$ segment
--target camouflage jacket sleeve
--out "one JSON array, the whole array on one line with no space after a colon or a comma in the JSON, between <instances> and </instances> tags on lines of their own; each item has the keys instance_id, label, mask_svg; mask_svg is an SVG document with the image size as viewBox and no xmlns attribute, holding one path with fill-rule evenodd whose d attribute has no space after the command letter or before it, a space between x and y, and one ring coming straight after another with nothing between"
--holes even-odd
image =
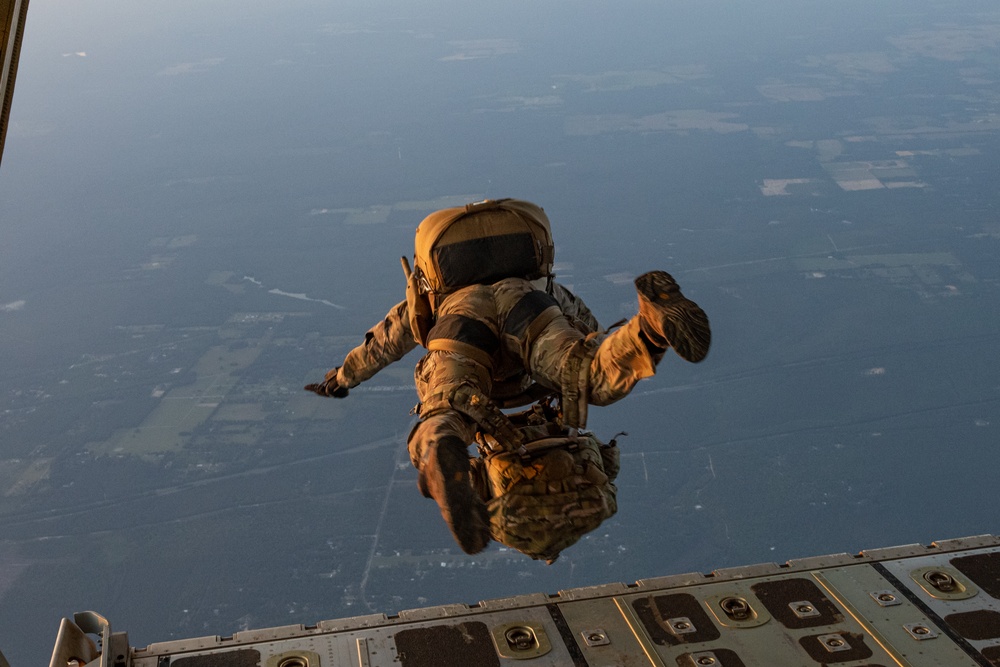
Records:
<instances>
[{"instance_id":1,"label":"camouflage jacket sleeve","mask_svg":"<svg viewBox=\"0 0 1000 667\"><path fill-rule=\"evenodd\" d=\"M600 324L591 312L582 299L560 284L553 280L551 292L563 312L570 320L575 327L583 333L593 333L601 330Z\"/></svg>"},{"instance_id":2,"label":"camouflage jacket sleeve","mask_svg":"<svg viewBox=\"0 0 1000 667\"><path fill-rule=\"evenodd\" d=\"M400 359L417 345L410 328L407 304L405 300L392 308L382 322L371 328L365 335L364 342L349 352L338 374L338 381L341 385L351 388L370 378L390 364Z\"/></svg>"}]
</instances>

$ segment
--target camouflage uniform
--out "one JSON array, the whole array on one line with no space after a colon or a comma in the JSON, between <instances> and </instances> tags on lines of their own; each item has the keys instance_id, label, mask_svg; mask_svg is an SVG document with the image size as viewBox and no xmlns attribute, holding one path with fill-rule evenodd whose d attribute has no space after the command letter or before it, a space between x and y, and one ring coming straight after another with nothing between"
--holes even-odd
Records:
<instances>
[{"instance_id":1,"label":"camouflage uniform","mask_svg":"<svg viewBox=\"0 0 1000 667\"><path fill-rule=\"evenodd\" d=\"M409 440L411 461L419 470L425 449L447 432L471 444L478 428L492 429L486 418L467 414L474 409L454 406L456 390L466 387L464 401L478 395L483 403L519 394L534 381L555 392L562 392L565 361L575 345L589 348L588 403L607 406L628 394L638 380L653 375L663 351L653 351L640 339L638 315L611 333L598 333L600 325L580 299L556 283L550 293L538 289L529 281L511 277L491 285L473 285L447 295L438 306L436 323L428 336L431 348L435 338L460 339L484 353L479 360L452 351L431 349L416 365L415 382L421 405L421 421ZM406 302L402 302L391 309L383 321L367 332L364 343L351 351L337 373L337 385L353 388L418 346L410 330ZM538 332L531 331L532 320L554 306L559 313Z\"/></svg>"},{"instance_id":2,"label":"camouflage uniform","mask_svg":"<svg viewBox=\"0 0 1000 667\"><path fill-rule=\"evenodd\" d=\"M586 424L586 405L608 405L626 396L639 380L653 375L668 346L688 361L699 362L707 352L710 340L707 318L697 305L683 297L672 277L663 272L649 272L636 280L641 312L613 331L603 331L582 300L551 279L533 282L519 277L504 278L490 284L473 284L435 295L431 328L416 335L408 301L393 306L383 321L367 332L364 342L349 353L341 367L332 369L322 384L305 387L323 395L340 397L416 347L420 339L428 353L416 364L415 381L420 403L420 420L407 439L411 461L418 470L420 492L436 501L457 542L470 554L484 549L490 538L490 517L485 505L469 484L470 465L467 448L481 431L511 449L523 444L524 436L499 409L518 404L513 400L534 385L561 396L560 424L570 435ZM569 540L548 540L535 557L542 557L556 545L573 543Z\"/></svg>"}]
</instances>

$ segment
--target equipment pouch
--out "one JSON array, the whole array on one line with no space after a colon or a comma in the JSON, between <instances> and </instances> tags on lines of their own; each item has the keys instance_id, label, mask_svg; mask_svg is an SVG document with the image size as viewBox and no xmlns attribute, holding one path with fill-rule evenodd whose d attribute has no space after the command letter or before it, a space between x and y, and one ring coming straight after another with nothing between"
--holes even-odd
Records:
<instances>
[{"instance_id":1,"label":"equipment pouch","mask_svg":"<svg viewBox=\"0 0 1000 667\"><path fill-rule=\"evenodd\" d=\"M419 271L412 271L406 258L402 256L401 261L407 279L406 296L410 328L415 340L422 346L426 347L427 336L434 323L433 310L427 292L422 288L419 278Z\"/></svg>"}]
</instances>

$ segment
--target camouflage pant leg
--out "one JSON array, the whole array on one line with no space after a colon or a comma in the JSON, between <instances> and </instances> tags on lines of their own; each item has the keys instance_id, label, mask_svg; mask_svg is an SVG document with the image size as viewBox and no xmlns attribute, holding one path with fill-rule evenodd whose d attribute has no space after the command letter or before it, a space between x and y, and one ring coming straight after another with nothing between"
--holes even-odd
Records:
<instances>
[{"instance_id":1,"label":"camouflage pant leg","mask_svg":"<svg viewBox=\"0 0 1000 667\"><path fill-rule=\"evenodd\" d=\"M596 337L597 348L589 368L589 404L601 406L613 403L627 395L639 380L654 375L658 359L653 357L639 337L639 320L634 317L623 326L608 334ZM531 347L529 360L532 376L547 386L559 389L563 366L573 345L584 336L564 320L556 320L541 333Z\"/></svg>"},{"instance_id":2,"label":"camouflage pant leg","mask_svg":"<svg viewBox=\"0 0 1000 667\"><path fill-rule=\"evenodd\" d=\"M419 470L430 448L443 437L453 435L468 443L474 442L475 422L450 404L449 400L455 390L464 385L488 396L492 388L490 368L462 353L440 349L431 349L417 364L414 374L415 383L421 406L421 420L411 433L408 444L411 462ZM430 346L434 347L434 340L440 342L454 339L472 341L480 346L484 356L493 356L487 344L479 343L481 339L496 335L496 310L491 289L484 286L473 286L459 291L445 298L439 306L436 325L429 332Z\"/></svg>"},{"instance_id":3,"label":"camouflage pant leg","mask_svg":"<svg viewBox=\"0 0 1000 667\"><path fill-rule=\"evenodd\" d=\"M427 345L429 351L417 364L413 374L420 403L427 404L435 396L452 387L463 384L470 384L489 396L492 386L492 365L499 346L496 307L492 290L487 286L476 285L464 288L445 297L438 306L435 325L429 330ZM457 349L449 349L451 343L457 343Z\"/></svg>"},{"instance_id":4,"label":"camouflage pant leg","mask_svg":"<svg viewBox=\"0 0 1000 667\"><path fill-rule=\"evenodd\" d=\"M471 420L459 412L451 409L440 411L422 418L410 433L407 444L411 463L418 470L422 470L429 454L439 441L448 436L455 436L466 442L473 443L476 429Z\"/></svg>"},{"instance_id":5,"label":"camouflage pant leg","mask_svg":"<svg viewBox=\"0 0 1000 667\"><path fill-rule=\"evenodd\" d=\"M525 280L507 279L494 285L499 318L503 356L507 358L519 358L535 381L553 390L561 391L564 366L572 348L586 336L564 316L553 317L540 331L535 331L525 314L548 320L549 309L556 304L555 300ZM597 349L589 365L589 403L596 405L607 405L620 399L629 393L638 380L652 376L662 355L653 356L639 337L639 319L636 315L624 325L610 333L596 336L594 340Z\"/></svg>"},{"instance_id":6,"label":"camouflage pant leg","mask_svg":"<svg viewBox=\"0 0 1000 667\"><path fill-rule=\"evenodd\" d=\"M488 396L490 385L489 372L483 366L461 354L444 351L430 351L417 364L414 375L418 396L421 402L421 420L414 428L408 440L408 446L411 462L419 470L428 448L447 435L455 435L470 444L474 442L475 424L472 419L452 407L447 400L450 395L460 385L470 385Z\"/></svg>"},{"instance_id":7,"label":"camouflage pant leg","mask_svg":"<svg viewBox=\"0 0 1000 667\"><path fill-rule=\"evenodd\" d=\"M600 406L610 404L622 398L629 393L640 379L653 376L664 353L652 355L640 336L639 316L633 316L627 323L603 337L590 366L589 391L589 403Z\"/></svg>"}]
</instances>

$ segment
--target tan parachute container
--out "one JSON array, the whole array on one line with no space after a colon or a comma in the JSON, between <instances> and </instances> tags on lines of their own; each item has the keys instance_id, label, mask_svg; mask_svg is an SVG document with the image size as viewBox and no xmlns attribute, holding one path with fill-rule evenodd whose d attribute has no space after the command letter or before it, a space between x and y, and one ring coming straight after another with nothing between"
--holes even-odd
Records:
<instances>
[{"instance_id":1,"label":"tan parachute container","mask_svg":"<svg viewBox=\"0 0 1000 667\"><path fill-rule=\"evenodd\" d=\"M509 277L521 277L530 280L551 276L554 250L549 220L541 207L526 201L510 199L484 201L438 211L426 217L417 228L415 240L414 272L426 292L430 293L432 306L436 295L444 295L469 285L490 284Z\"/></svg>"}]
</instances>

